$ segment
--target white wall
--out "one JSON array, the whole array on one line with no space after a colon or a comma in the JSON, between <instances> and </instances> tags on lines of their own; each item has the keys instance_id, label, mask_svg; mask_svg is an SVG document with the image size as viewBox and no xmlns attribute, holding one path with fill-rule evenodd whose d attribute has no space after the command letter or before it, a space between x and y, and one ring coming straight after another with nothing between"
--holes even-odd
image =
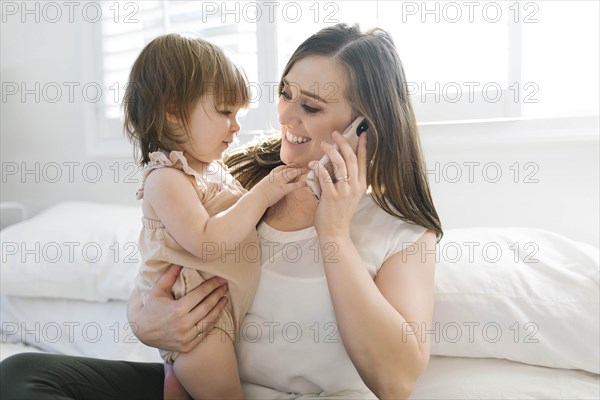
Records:
<instances>
[{"instance_id":1,"label":"white wall","mask_svg":"<svg viewBox=\"0 0 600 400\"><path fill-rule=\"evenodd\" d=\"M38 103L33 95L27 95L24 103L19 95L7 96L7 101L2 100L1 140L2 175L10 173L15 162L19 164L19 174L2 177L1 201L17 200L24 203L32 214L66 199L98 201L135 204L136 183L124 183L121 176L115 184L114 173L109 167L118 161L122 173L126 173L128 159L99 159L86 154L86 109L94 112L94 105L83 100L80 88L89 81L90 74L83 62L82 51L88 44L82 43L80 18L71 23L66 20L54 24L42 21L22 24L18 18L7 18L7 22L2 24L1 38L2 60L1 69L3 86L7 83L26 83L27 88L34 88L35 82L40 82L40 86L55 82L64 89L62 98L56 103L45 101L42 95ZM46 165L47 179L41 174L38 184L35 174L21 175L23 168L34 169L36 161L40 163L40 173ZM74 102L69 101L66 81L81 84L75 89ZM51 166L51 161L61 165L62 178L53 184L56 169ZM95 165L89 163L97 163L101 166L102 178L94 183L87 182L95 180ZM78 163L80 167L74 166L73 182L69 182L69 163ZM88 167L85 179L82 173L84 165ZM48 95L54 97L54 91Z\"/></svg>"},{"instance_id":2,"label":"white wall","mask_svg":"<svg viewBox=\"0 0 600 400\"><path fill-rule=\"evenodd\" d=\"M594 119L578 120L562 119L545 123L534 122L466 124L448 126L427 125L421 128L422 137L434 198L445 229L475 226L525 226L551 230L579 240L598 245L599 237L599 157L598 124ZM19 201L26 205L31 215L59 202L67 200L84 200L128 204L136 204L134 195L139 183L125 181L124 175L132 171L129 158L106 159L94 157L86 153L86 111L93 110L94 106L80 100L70 104L66 95L57 104L42 100L36 103L30 94L23 103L19 96L10 96L1 103L1 140L2 180L1 201ZM2 83L25 82L31 89L35 83L89 82L90 73L85 68L79 23L37 23L23 24L14 17L1 25ZM34 169L39 162L39 181L33 173L22 176L23 168ZM495 177L494 161L500 166L502 176L497 183L490 183ZM469 182L468 165L472 162L480 162L479 166L474 166L473 182ZM532 171L537 183L524 183L525 176ZM69 182L69 166L63 163L80 163L73 167L73 182ZM509 168L516 162L520 162L519 175L515 183L515 170ZM98 162L102 176L97 182L91 183L95 176L96 168ZM55 184L55 163L59 165L62 176ZM461 178L456 181L456 165L460 166ZM18 174L10 175L15 162ZM83 175L83 166L88 166L87 175ZM488 167L487 175L482 174L484 165ZM435 174L436 162L440 171Z\"/></svg>"},{"instance_id":3,"label":"white wall","mask_svg":"<svg viewBox=\"0 0 600 400\"><path fill-rule=\"evenodd\" d=\"M587 118L580 120L566 118L542 121L493 122L489 123L461 124L446 127L426 126L421 131L434 199L445 228L483 226L512 226L531 227L550 230L575 239L598 245L599 241L599 185L600 181L598 127L598 118ZM472 165L471 175L468 165ZM459 180L457 172L462 174ZM496 171L502 174L499 178Z\"/></svg>"}]
</instances>

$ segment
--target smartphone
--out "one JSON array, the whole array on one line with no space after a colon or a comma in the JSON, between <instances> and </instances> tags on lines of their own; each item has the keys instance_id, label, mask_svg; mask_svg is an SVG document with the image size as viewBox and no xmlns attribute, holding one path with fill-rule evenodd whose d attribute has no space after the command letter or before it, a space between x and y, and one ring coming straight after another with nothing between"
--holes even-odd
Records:
<instances>
[{"instance_id":1,"label":"smartphone","mask_svg":"<svg viewBox=\"0 0 600 400\"><path fill-rule=\"evenodd\" d=\"M368 125L367 120L363 117L359 115L352 123L342 134L348 141L355 153L357 152L359 136L364 132L368 130ZM321 193L321 188L319 180L312 169L307 176L307 184L317 201L318 202L320 201ZM335 172L332 164L328 156L325 154L319 162L322 165L327 169L331 177L334 177ZM337 143L334 147L338 148Z\"/></svg>"}]
</instances>

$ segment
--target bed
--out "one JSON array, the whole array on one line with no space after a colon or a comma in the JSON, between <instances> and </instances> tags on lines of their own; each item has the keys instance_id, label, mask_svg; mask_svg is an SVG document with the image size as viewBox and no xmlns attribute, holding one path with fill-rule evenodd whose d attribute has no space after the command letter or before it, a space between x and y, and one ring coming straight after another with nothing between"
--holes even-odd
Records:
<instances>
[{"instance_id":1,"label":"bed","mask_svg":"<svg viewBox=\"0 0 600 400\"><path fill-rule=\"evenodd\" d=\"M418 381L411 399L497 399L501 398L600 399L600 276L598 247L572 240L553 232L521 227L505 228L481 227L447 230L438 247L434 329L416 333L432 335L432 354L428 368ZM34 351L136 361L161 361L157 351L142 344L135 338L125 316L126 303L138 268L137 241L141 211L138 207L82 202L67 202L58 204L30 219L8 227L0 232L2 247L0 314L2 335L0 354L2 359L19 352Z\"/></svg>"}]
</instances>

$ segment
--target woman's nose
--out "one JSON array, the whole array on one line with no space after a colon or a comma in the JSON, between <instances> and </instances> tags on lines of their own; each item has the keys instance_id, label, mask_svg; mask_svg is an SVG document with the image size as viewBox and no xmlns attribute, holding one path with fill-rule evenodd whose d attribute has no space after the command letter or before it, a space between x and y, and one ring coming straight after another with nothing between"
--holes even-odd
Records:
<instances>
[{"instance_id":1,"label":"woman's nose","mask_svg":"<svg viewBox=\"0 0 600 400\"><path fill-rule=\"evenodd\" d=\"M278 118L280 125L298 125L300 120L298 115L298 111L297 109L299 105L293 102L288 102L282 99L280 99L279 107L278 112L279 113Z\"/></svg>"}]
</instances>

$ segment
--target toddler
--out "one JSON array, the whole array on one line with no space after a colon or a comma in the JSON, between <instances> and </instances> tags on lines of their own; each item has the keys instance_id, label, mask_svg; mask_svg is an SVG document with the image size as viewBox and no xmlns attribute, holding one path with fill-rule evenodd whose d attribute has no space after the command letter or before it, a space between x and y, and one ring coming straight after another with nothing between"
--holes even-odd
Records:
<instances>
[{"instance_id":1,"label":"toddler","mask_svg":"<svg viewBox=\"0 0 600 400\"><path fill-rule=\"evenodd\" d=\"M243 71L231 62L220 48L204 40L170 34L156 38L144 48L133 65L124 99L125 132L141 155L140 163L144 166L143 183L137 194L138 199L143 199L143 226L139 240L142 265L135 284L144 302L153 285L172 263L184 266L173 289L174 298L179 298L205 280L217 275L228 281L229 300L221 318L214 328L197 347L187 353L160 352L165 362L165 398L184 395L180 385L195 399L243 398L233 345L256 290L260 272L260 248L255 228L266 209L288 193L307 185L296 181L304 170L283 166L278 167L249 191L245 190L226 169L220 159L240 129L236 113L249 105L249 90ZM205 328L197 325L198 335Z\"/></svg>"}]
</instances>

